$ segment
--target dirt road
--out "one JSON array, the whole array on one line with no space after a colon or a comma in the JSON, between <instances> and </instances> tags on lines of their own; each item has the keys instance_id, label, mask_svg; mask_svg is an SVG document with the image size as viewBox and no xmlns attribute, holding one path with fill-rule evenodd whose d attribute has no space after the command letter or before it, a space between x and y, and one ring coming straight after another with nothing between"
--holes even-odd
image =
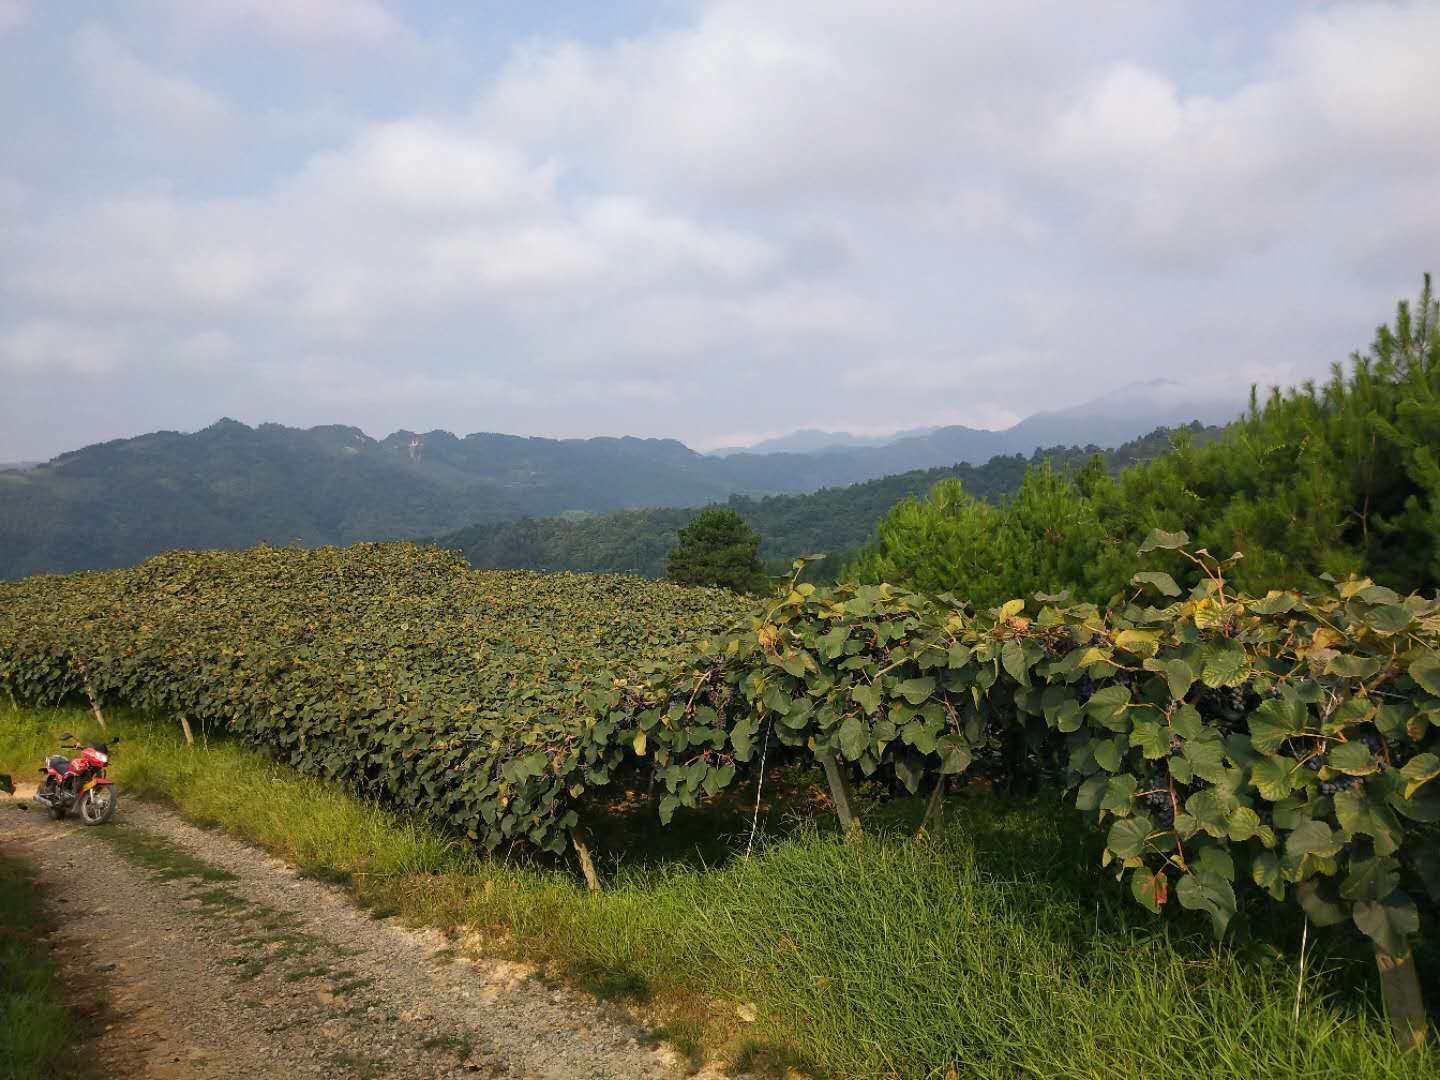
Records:
<instances>
[{"instance_id":1,"label":"dirt road","mask_svg":"<svg viewBox=\"0 0 1440 1080\"><path fill-rule=\"evenodd\" d=\"M291 867L232 839L192 827L166 810L125 800L113 825L90 829L72 820L55 822L21 790L13 800L0 795L0 845L37 866L59 925L54 941L73 1001L88 1018L94 1033L87 1048L116 1077L209 1079L311 1076L373 1078L505 1077L556 1080L660 1080L685 1073L678 1055L649 1041L622 1013L575 992L546 985L525 968L501 962L459 959L441 932L412 930L359 912L337 888L299 877Z\"/></svg>"}]
</instances>

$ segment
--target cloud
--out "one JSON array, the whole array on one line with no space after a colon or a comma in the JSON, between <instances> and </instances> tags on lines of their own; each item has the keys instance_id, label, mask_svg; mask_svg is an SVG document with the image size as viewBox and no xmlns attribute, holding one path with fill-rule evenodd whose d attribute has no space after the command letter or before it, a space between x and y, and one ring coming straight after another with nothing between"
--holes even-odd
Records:
<instances>
[{"instance_id":1,"label":"cloud","mask_svg":"<svg viewBox=\"0 0 1440 1080\"><path fill-rule=\"evenodd\" d=\"M41 398L46 371L104 370L111 389L134 375L126 423L142 428L155 411L142 393L173 376L209 411L262 418L568 434L607 430L726 442L724 433L824 424L865 430L952 421L985 426L1071 404L1131 380L1316 373L1363 341L1396 296L1412 289L1440 234L1440 141L1425 137L1439 78L1440 8L1421 2L1277 6L915 0L900 20L882 0L695 0L664 22L590 37L521 36L501 24L425 38L424 55L471 66L451 82L407 60L380 94L329 64L317 80L309 49L372 48L375 71L416 36L380 3L153 0L183 32L134 27L144 60L96 26L80 35L77 54L114 103L116 144L157 132L214 140L204 156L167 134L169 161L90 160L94 134L63 122L0 186L8 258L0 261L0 321L8 363ZM226 97L179 76L224 44Z\"/></svg>"},{"instance_id":2,"label":"cloud","mask_svg":"<svg viewBox=\"0 0 1440 1080\"><path fill-rule=\"evenodd\" d=\"M8 327L0 327L0 370L15 372L61 371L86 375L102 375L113 371L123 356L124 350L111 335L96 330L53 321L31 320Z\"/></svg>"},{"instance_id":3,"label":"cloud","mask_svg":"<svg viewBox=\"0 0 1440 1080\"><path fill-rule=\"evenodd\" d=\"M909 5L902 20L888 4L865 2L729 0L704 5L695 26L604 46L540 41L520 50L476 111L482 122L510 137L558 147L592 158L611 179L632 186L794 200L835 193L883 200L925 187L959 158L1014 143L1018 133L1042 114L1052 85L1076 69L1081 55L1066 41L1094 41L1124 27L1141 34L1147 20L1141 5L1112 3L1078 6L1042 0L996 6L935 0Z\"/></svg>"},{"instance_id":4,"label":"cloud","mask_svg":"<svg viewBox=\"0 0 1440 1080\"><path fill-rule=\"evenodd\" d=\"M381 45L407 37L405 27L379 0L202 0L164 0L172 17L194 32L211 35L237 30L247 30L290 44L306 46L334 44L368 47Z\"/></svg>"},{"instance_id":5,"label":"cloud","mask_svg":"<svg viewBox=\"0 0 1440 1080\"><path fill-rule=\"evenodd\" d=\"M1427 59L1440 39L1440 8L1428 4L1348 5L1305 12L1275 43L1263 75L1225 94L1183 93L1173 78L1127 60L1101 69L1052 126L1040 159L1071 179L1096 232L1140 257L1187 265L1211 265L1294 239L1298 232L1321 225L1342 246L1356 239L1351 222L1333 218L1362 184L1376 197L1387 189L1399 191L1440 172L1440 140L1416 136L1431 127L1429 104L1440 92L1440 68ZM1413 223L1389 214L1366 220L1362 228L1414 236ZM1416 258L1430 254L1410 245Z\"/></svg>"},{"instance_id":6,"label":"cloud","mask_svg":"<svg viewBox=\"0 0 1440 1080\"><path fill-rule=\"evenodd\" d=\"M118 112L136 117L148 125L172 135L210 141L223 133L234 121L233 111L220 97L197 83L180 76L160 72L144 63L105 31L94 25L80 30L75 42L75 55L88 78L104 96L107 104Z\"/></svg>"}]
</instances>

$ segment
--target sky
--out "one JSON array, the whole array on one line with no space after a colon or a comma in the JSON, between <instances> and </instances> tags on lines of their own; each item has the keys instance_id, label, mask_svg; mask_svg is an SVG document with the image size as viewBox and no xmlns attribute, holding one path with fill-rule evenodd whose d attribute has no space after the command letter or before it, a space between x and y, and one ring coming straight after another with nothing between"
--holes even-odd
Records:
<instances>
[{"instance_id":1,"label":"sky","mask_svg":"<svg viewBox=\"0 0 1440 1080\"><path fill-rule=\"evenodd\" d=\"M702 450L811 427L871 433L949 422L994 428L1160 376L1218 394L1321 376L1368 340L1440 255L1440 3L1123 0L689 0L410 2L379 0L0 0L0 461L47 458L65 449L158 429L196 430L225 415L248 423L353 424L378 437L397 429L676 437Z\"/></svg>"}]
</instances>

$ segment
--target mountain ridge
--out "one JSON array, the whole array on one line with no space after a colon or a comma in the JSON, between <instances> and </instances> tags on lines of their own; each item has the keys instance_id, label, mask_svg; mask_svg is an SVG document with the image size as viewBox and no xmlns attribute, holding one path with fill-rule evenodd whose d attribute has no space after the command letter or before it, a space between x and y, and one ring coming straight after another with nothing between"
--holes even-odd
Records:
<instances>
[{"instance_id":1,"label":"mountain ridge","mask_svg":"<svg viewBox=\"0 0 1440 1080\"><path fill-rule=\"evenodd\" d=\"M953 425L884 445L834 448L808 453L742 453L720 457L700 453L677 439L623 435L562 439L491 432L395 431L378 439L351 425L330 424L298 429L269 421L253 427L227 416L195 432L159 431L70 450L29 470L0 473L0 578L127 565L169 548L241 548L262 542L317 544L435 536L480 522L634 509L701 506L740 496L794 495L927 468L982 464L999 455L1029 455L1043 446L1111 448L1158 426L1142 416L1093 422L1082 416L1064 420L1064 438L1048 437L1056 425L1050 421L997 434Z\"/></svg>"}]
</instances>

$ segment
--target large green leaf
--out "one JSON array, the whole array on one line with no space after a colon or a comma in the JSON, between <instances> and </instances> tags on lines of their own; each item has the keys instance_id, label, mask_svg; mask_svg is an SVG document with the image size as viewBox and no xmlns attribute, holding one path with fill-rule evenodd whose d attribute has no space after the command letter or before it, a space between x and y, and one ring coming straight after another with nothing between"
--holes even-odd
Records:
<instances>
[{"instance_id":1,"label":"large green leaf","mask_svg":"<svg viewBox=\"0 0 1440 1080\"><path fill-rule=\"evenodd\" d=\"M1430 694L1440 698L1440 656L1433 652L1428 651L1411 661L1408 670L1411 678Z\"/></svg>"},{"instance_id":2,"label":"large green leaf","mask_svg":"<svg viewBox=\"0 0 1440 1080\"><path fill-rule=\"evenodd\" d=\"M1217 874L1202 871L1183 874L1177 883L1176 896L1183 908L1204 911L1210 916L1216 937L1223 935L1236 911L1236 900L1232 884Z\"/></svg>"},{"instance_id":3,"label":"large green leaf","mask_svg":"<svg viewBox=\"0 0 1440 1080\"><path fill-rule=\"evenodd\" d=\"M1354 905L1353 918L1357 927L1373 940L1377 951L1394 956L1402 956L1410 951L1409 938L1419 931L1419 916L1414 902L1398 888L1382 900L1361 901Z\"/></svg>"},{"instance_id":4,"label":"large green leaf","mask_svg":"<svg viewBox=\"0 0 1440 1080\"><path fill-rule=\"evenodd\" d=\"M1133 584L1146 584L1156 588L1163 596L1176 597L1182 595L1182 591L1176 584L1172 576L1167 573L1150 571L1135 574L1131 580Z\"/></svg>"},{"instance_id":5,"label":"large green leaf","mask_svg":"<svg viewBox=\"0 0 1440 1080\"><path fill-rule=\"evenodd\" d=\"M1405 796L1408 800L1423 786L1440 775L1440 757L1433 753L1427 752L1415 756L1402 767L1400 773L1405 782Z\"/></svg>"},{"instance_id":6,"label":"large green leaf","mask_svg":"<svg viewBox=\"0 0 1440 1080\"><path fill-rule=\"evenodd\" d=\"M1142 856L1147 850L1147 839L1155 829L1148 815L1137 814L1129 817L1116 820L1108 832L1106 843L1107 848L1118 858L1124 859Z\"/></svg>"},{"instance_id":7,"label":"large green leaf","mask_svg":"<svg viewBox=\"0 0 1440 1080\"><path fill-rule=\"evenodd\" d=\"M1156 549L1174 550L1185 546L1191 540L1185 531L1167 532L1156 528L1151 531L1146 539L1139 548L1139 553L1144 554Z\"/></svg>"}]
</instances>

